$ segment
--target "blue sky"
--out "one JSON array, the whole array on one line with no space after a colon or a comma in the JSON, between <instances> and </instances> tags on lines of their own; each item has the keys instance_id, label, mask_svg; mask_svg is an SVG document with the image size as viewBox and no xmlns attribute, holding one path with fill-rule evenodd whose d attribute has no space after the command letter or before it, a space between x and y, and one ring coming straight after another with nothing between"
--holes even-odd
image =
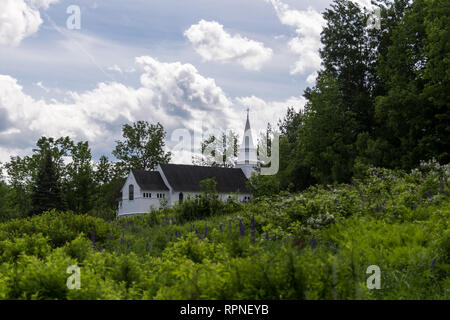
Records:
<instances>
[{"instance_id":1,"label":"blue sky","mask_svg":"<svg viewBox=\"0 0 450 320\"><path fill-rule=\"evenodd\" d=\"M273 124L283 117L288 105L300 110L305 102L302 96L304 89L314 84L314 72L321 67L317 52L320 45L320 31L324 22L320 14L331 2L327 0L228 0L224 1L198 0L187 1L171 0L90 1L70 0L0 0L0 9L4 14L0 21L0 161L7 161L11 155L25 155L41 135L54 136L70 135L74 140L89 140L95 157L110 153L120 136L122 124L140 120L163 123L170 139L173 132L202 130L223 130L232 129L242 134L246 108L249 107L254 131L262 130L269 121ZM70 15L66 11L71 4L81 9L81 29L72 31L65 26ZM188 152L181 151L175 154L174 162L189 162L190 156ZM168 141L168 149L176 147L175 141Z\"/></svg>"}]
</instances>

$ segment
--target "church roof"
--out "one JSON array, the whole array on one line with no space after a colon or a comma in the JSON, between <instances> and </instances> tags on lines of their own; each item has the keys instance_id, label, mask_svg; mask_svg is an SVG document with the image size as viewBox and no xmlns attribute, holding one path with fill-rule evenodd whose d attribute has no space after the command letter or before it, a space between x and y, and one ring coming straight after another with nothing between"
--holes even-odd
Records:
<instances>
[{"instance_id":1,"label":"church roof","mask_svg":"<svg viewBox=\"0 0 450 320\"><path fill-rule=\"evenodd\" d=\"M210 178L215 177L217 184L217 192L234 192L249 193L246 184L247 179L242 170L238 168L229 168L213 167L189 165L175 164L159 164L168 182L175 191L201 191L200 186L200 181Z\"/></svg>"},{"instance_id":2,"label":"church roof","mask_svg":"<svg viewBox=\"0 0 450 320\"><path fill-rule=\"evenodd\" d=\"M169 190L163 180L159 172L157 171L132 170L132 172L139 186L144 190L161 190L161 191L165 190Z\"/></svg>"}]
</instances>

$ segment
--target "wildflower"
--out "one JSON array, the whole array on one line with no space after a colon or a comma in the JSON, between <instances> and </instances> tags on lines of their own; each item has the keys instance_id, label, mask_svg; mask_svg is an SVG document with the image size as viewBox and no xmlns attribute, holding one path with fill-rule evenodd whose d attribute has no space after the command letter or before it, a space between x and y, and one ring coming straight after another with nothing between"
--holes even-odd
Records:
<instances>
[{"instance_id":1,"label":"wildflower","mask_svg":"<svg viewBox=\"0 0 450 320\"><path fill-rule=\"evenodd\" d=\"M146 252L149 252L149 245L147 242L146 246L145 250L146 248Z\"/></svg>"},{"instance_id":2,"label":"wildflower","mask_svg":"<svg viewBox=\"0 0 450 320\"><path fill-rule=\"evenodd\" d=\"M254 216L252 216L251 223L251 241L254 242L255 240L255 233L256 229Z\"/></svg>"},{"instance_id":3,"label":"wildflower","mask_svg":"<svg viewBox=\"0 0 450 320\"><path fill-rule=\"evenodd\" d=\"M92 233L91 231L90 237L94 250L96 247L95 234L94 230Z\"/></svg>"},{"instance_id":4,"label":"wildflower","mask_svg":"<svg viewBox=\"0 0 450 320\"><path fill-rule=\"evenodd\" d=\"M311 239L311 245L312 249L315 249L317 247L317 243L315 238L314 235L313 235Z\"/></svg>"},{"instance_id":5,"label":"wildflower","mask_svg":"<svg viewBox=\"0 0 450 320\"><path fill-rule=\"evenodd\" d=\"M414 211L417 211L418 206L417 202L414 207Z\"/></svg>"},{"instance_id":6,"label":"wildflower","mask_svg":"<svg viewBox=\"0 0 450 320\"><path fill-rule=\"evenodd\" d=\"M437 267L435 265L436 259L435 257L432 261L431 265L430 266L431 269L435 269Z\"/></svg>"},{"instance_id":7,"label":"wildflower","mask_svg":"<svg viewBox=\"0 0 450 320\"><path fill-rule=\"evenodd\" d=\"M266 231L265 238L265 240L269 240L269 236L268 231Z\"/></svg>"},{"instance_id":8,"label":"wildflower","mask_svg":"<svg viewBox=\"0 0 450 320\"><path fill-rule=\"evenodd\" d=\"M427 195L427 198L430 199L431 199L431 194L429 190L426 191Z\"/></svg>"},{"instance_id":9,"label":"wildflower","mask_svg":"<svg viewBox=\"0 0 450 320\"><path fill-rule=\"evenodd\" d=\"M124 235L122 232L121 242L122 246L125 242L124 237Z\"/></svg>"},{"instance_id":10,"label":"wildflower","mask_svg":"<svg viewBox=\"0 0 450 320\"><path fill-rule=\"evenodd\" d=\"M103 250L102 246L100 245L99 244L98 251L100 252L104 251Z\"/></svg>"},{"instance_id":11,"label":"wildflower","mask_svg":"<svg viewBox=\"0 0 450 320\"><path fill-rule=\"evenodd\" d=\"M245 236L245 230L244 226L241 219L240 221L239 219L239 230L240 236L243 236L241 237Z\"/></svg>"},{"instance_id":12,"label":"wildflower","mask_svg":"<svg viewBox=\"0 0 450 320\"><path fill-rule=\"evenodd\" d=\"M441 193L444 194L445 192L445 187L444 182L442 179L440 182Z\"/></svg>"},{"instance_id":13,"label":"wildflower","mask_svg":"<svg viewBox=\"0 0 450 320\"><path fill-rule=\"evenodd\" d=\"M111 240L111 242L114 238L112 232L110 232L109 236L109 240Z\"/></svg>"},{"instance_id":14,"label":"wildflower","mask_svg":"<svg viewBox=\"0 0 450 320\"><path fill-rule=\"evenodd\" d=\"M173 241L172 234L169 239L169 242L172 242Z\"/></svg>"}]
</instances>

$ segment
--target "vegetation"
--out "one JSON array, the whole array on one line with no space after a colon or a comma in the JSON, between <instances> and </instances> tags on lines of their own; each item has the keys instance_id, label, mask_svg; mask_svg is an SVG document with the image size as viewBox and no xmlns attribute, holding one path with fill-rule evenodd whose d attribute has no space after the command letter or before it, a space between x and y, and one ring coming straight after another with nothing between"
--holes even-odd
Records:
<instances>
[{"instance_id":1,"label":"vegetation","mask_svg":"<svg viewBox=\"0 0 450 320\"><path fill-rule=\"evenodd\" d=\"M52 211L29 218L0 223L0 297L4 299L450 299L450 282L448 276L450 269L450 165L442 166L430 161L409 174L385 169L370 169L364 177L349 184L312 187L301 193L282 193L275 196L258 198L254 202L240 206L230 213L184 222L182 209L168 208L142 215L110 221L84 215ZM375 264L381 269L381 288L370 290L366 285L367 267ZM81 289L67 289L67 268L74 264L81 268Z\"/></svg>"},{"instance_id":2,"label":"vegetation","mask_svg":"<svg viewBox=\"0 0 450 320\"><path fill-rule=\"evenodd\" d=\"M0 181L0 299L450 299L450 152L449 64L450 8L445 0L381 0L381 29L366 26L370 12L344 0L336 0L323 14L327 24L322 33L321 57L324 62L315 85L304 92L307 103L304 110L297 112L291 108L279 123L280 169L275 176L253 176L247 184L255 197L248 205L232 200L225 204L217 198L214 180L204 180L202 194L173 207L130 218L113 219L124 178L129 169L153 169L157 163L170 161L171 154L164 151L165 132L161 124L154 125L141 121L123 126L123 141L118 141L113 153L119 161L113 163L104 156L94 163L88 141L73 142L69 137L54 138L42 137L29 157L13 157L4 166L7 177ZM211 135L202 141L201 149L207 153L193 162L201 165L230 166L236 154L238 137L232 133L218 139ZM67 268L72 265L81 267L81 288L72 290L67 287ZM368 266L377 265L381 271L381 289L370 289L366 284ZM258 145L258 153L272 154L272 141L267 139ZM269 124L264 139L276 133Z\"/></svg>"}]
</instances>

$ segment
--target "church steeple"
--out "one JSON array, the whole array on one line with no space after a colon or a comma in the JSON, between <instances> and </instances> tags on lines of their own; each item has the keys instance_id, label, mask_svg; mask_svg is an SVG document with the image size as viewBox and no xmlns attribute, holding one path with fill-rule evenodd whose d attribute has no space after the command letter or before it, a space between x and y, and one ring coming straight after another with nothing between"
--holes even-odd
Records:
<instances>
[{"instance_id":1,"label":"church steeple","mask_svg":"<svg viewBox=\"0 0 450 320\"><path fill-rule=\"evenodd\" d=\"M239 149L239 153L236 165L237 168L241 168L246 176L249 177L254 170L258 163L257 156L257 151L254 145L251 129L249 117L249 110L247 107L247 116L243 138L241 145Z\"/></svg>"}]
</instances>

